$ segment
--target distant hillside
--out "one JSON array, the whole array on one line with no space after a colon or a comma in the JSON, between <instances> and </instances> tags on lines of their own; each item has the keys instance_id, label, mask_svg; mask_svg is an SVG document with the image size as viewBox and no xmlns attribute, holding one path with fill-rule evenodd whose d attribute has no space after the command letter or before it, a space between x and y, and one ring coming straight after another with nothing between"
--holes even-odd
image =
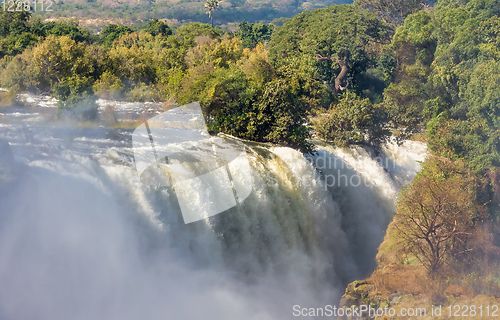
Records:
<instances>
[{"instance_id":1,"label":"distant hillside","mask_svg":"<svg viewBox=\"0 0 500 320\"><path fill-rule=\"evenodd\" d=\"M110 22L128 24L156 18L169 21L175 24L189 21L210 22L203 8L205 1L201 0L158 0L154 1L134 0L106 0L102 1L90 0L53 0L52 12L39 12L45 19L68 18L77 18L82 24L98 30ZM281 17L290 17L302 11L328 6L335 4L351 3L351 0L312 0L308 1L298 0L226 0L221 2L221 10L214 13L214 22L218 25L228 25L245 20L252 22L264 21L268 22Z\"/></svg>"}]
</instances>

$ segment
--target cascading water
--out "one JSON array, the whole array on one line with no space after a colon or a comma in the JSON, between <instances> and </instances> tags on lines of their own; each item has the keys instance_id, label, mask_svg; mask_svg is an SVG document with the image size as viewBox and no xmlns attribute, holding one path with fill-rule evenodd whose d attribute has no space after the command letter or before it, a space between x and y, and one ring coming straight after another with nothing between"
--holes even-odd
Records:
<instances>
[{"instance_id":1,"label":"cascading water","mask_svg":"<svg viewBox=\"0 0 500 320\"><path fill-rule=\"evenodd\" d=\"M292 149L245 142L248 158L253 170L253 192L240 205L205 220L183 224L178 202L169 190L142 184L134 165L130 129L83 128L61 123L46 123L46 108L7 108L2 111L0 134L3 141L0 165L2 170L0 206L0 319L291 319L293 305L316 307L338 303L346 284L365 275L373 269L376 250L394 213L394 201L400 188L414 177L425 154L425 144L407 141L402 147L390 142L379 152L363 148L337 149L318 143L318 154L306 157ZM193 190L193 197L205 190Z\"/></svg>"}]
</instances>

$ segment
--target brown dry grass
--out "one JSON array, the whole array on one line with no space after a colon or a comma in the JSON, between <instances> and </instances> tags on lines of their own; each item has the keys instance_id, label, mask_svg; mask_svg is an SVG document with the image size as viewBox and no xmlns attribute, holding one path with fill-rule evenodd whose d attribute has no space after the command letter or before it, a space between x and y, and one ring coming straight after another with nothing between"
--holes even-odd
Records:
<instances>
[{"instance_id":1,"label":"brown dry grass","mask_svg":"<svg viewBox=\"0 0 500 320\"><path fill-rule=\"evenodd\" d=\"M370 283L374 285L376 291L383 296L387 296L395 292L404 292L414 294L422 294L428 292L430 287L433 287L433 281L428 276L424 267L422 266L406 265L390 264L374 271L374 273L366 280Z\"/></svg>"},{"instance_id":2,"label":"brown dry grass","mask_svg":"<svg viewBox=\"0 0 500 320\"><path fill-rule=\"evenodd\" d=\"M423 266L393 264L389 264L374 271L372 275L364 281L365 285L371 285L373 288L366 300L381 301L376 298L381 296L386 299L379 307L383 308L385 303L389 303L389 307L394 309L396 312L394 317L389 317L383 316L374 318L379 320L408 319L432 320L441 319L456 319L453 314L460 305L460 313L464 312L464 306L474 306L477 311L481 305L484 311L482 316L479 313L465 312L468 316L467 318L480 320L487 319L493 319L492 315L487 316L486 309L488 305L491 310L496 310L495 306L499 306L500 302L499 297L492 295L476 295L470 290L462 286L455 284L447 285L430 277ZM427 314L423 316L413 317L407 316L403 317L401 311L411 309L415 310L417 308L425 308ZM441 305L441 316L431 313L433 309L439 308ZM500 309L495 315L500 316Z\"/></svg>"}]
</instances>

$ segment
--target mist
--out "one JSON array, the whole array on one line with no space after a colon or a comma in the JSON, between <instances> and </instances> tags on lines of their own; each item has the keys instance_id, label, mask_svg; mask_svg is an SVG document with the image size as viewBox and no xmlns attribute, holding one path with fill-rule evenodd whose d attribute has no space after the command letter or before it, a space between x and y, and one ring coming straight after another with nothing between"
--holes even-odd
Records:
<instances>
[{"instance_id":1,"label":"mist","mask_svg":"<svg viewBox=\"0 0 500 320\"><path fill-rule=\"evenodd\" d=\"M335 158L354 163L351 158L356 154L362 161L348 170L353 174L367 175L375 187L328 188L324 186L327 169L320 171L299 152L288 148L247 145L253 178L253 192L241 205L208 219L189 224L182 223L180 211L174 195L164 190L155 189L142 183L132 162L130 140L127 133L109 135L104 129L48 128L30 128L32 140L29 144L19 135L21 128L13 126L5 136L10 146L3 142L0 163L2 170L0 205L0 319L7 319L253 319L290 319L295 305L314 307L338 304L347 283L363 276L375 256L377 244L392 213L395 194L401 186L395 177L414 174L416 161L411 155L410 165L394 166L395 172L384 170L370 155L354 150L322 150L316 157ZM354 205L361 196L375 201L370 207ZM369 215L368 223L360 223Z\"/></svg>"}]
</instances>

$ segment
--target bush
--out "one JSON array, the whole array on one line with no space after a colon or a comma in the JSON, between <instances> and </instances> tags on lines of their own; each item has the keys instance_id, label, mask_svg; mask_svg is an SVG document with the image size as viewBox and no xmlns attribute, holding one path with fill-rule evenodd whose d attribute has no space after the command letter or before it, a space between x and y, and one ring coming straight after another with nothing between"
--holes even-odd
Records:
<instances>
[{"instance_id":1,"label":"bush","mask_svg":"<svg viewBox=\"0 0 500 320\"><path fill-rule=\"evenodd\" d=\"M99 35L100 40L105 46L110 47L113 43L114 41L118 39L123 35L128 34L133 32L133 30L126 26L122 25L121 25L110 24L103 28L103 29Z\"/></svg>"},{"instance_id":2,"label":"bush","mask_svg":"<svg viewBox=\"0 0 500 320\"><path fill-rule=\"evenodd\" d=\"M378 106L371 103L369 99L361 99L353 94L349 94L343 96L339 102L331 105L328 111L316 117L313 122L313 127L321 139L331 141L338 146L347 146L353 144L367 143L378 144L386 140L389 135L389 131L384 126L386 116Z\"/></svg>"},{"instance_id":3,"label":"bush","mask_svg":"<svg viewBox=\"0 0 500 320\"><path fill-rule=\"evenodd\" d=\"M80 120L93 120L97 118L97 112L98 106L96 102L97 98L92 89L92 80L87 77L81 77L76 75L65 79L64 79L55 85L53 91L53 96L59 100L58 105L60 112L63 116L68 116Z\"/></svg>"},{"instance_id":4,"label":"bush","mask_svg":"<svg viewBox=\"0 0 500 320\"><path fill-rule=\"evenodd\" d=\"M236 34L242 41L245 48L253 48L259 43L266 43L270 41L273 30L274 32L274 27L272 24L256 23L250 23L244 20L238 24L238 30Z\"/></svg>"},{"instance_id":5,"label":"bush","mask_svg":"<svg viewBox=\"0 0 500 320\"><path fill-rule=\"evenodd\" d=\"M123 89L124 87L123 83L121 79L112 74L109 70L106 70L101 76L99 80L94 83L93 88L94 92L102 98L109 99L117 99L121 97L123 93Z\"/></svg>"},{"instance_id":6,"label":"bush","mask_svg":"<svg viewBox=\"0 0 500 320\"><path fill-rule=\"evenodd\" d=\"M164 36L168 36L172 34L172 31L167 24L162 21L159 21L159 20L155 18L149 21L148 21L146 29L147 32L154 36L160 35Z\"/></svg>"}]
</instances>

